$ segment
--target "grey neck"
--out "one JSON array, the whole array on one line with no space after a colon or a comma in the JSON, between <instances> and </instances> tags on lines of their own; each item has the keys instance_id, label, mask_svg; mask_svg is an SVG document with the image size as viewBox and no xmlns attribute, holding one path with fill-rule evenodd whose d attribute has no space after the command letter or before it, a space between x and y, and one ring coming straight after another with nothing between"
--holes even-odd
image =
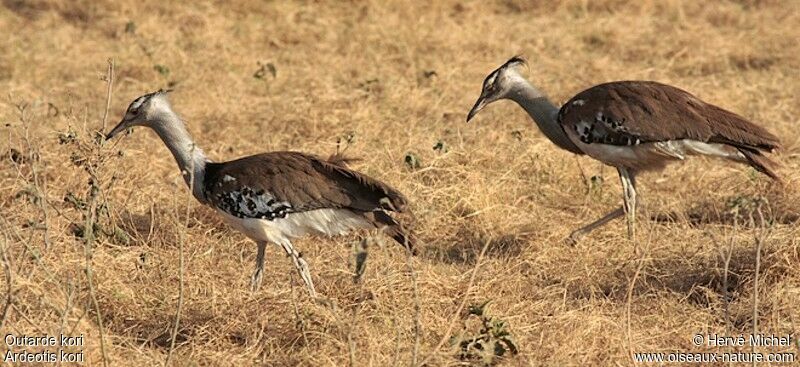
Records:
<instances>
[{"instance_id":1,"label":"grey neck","mask_svg":"<svg viewBox=\"0 0 800 367\"><path fill-rule=\"evenodd\" d=\"M206 165L209 161L203 152L194 142L186 129L184 124L176 114L170 111L162 114L158 118L159 122L153 125L153 128L174 156L183 177L186 183L192 190L193 196L198 200L204 203L206 201L203 194L203 185Z\"/></svg>"},{"instance_id":2,"label":"grey neck","mask_svg":"<svg viewBox=\"0 0 800 367\"><path fill-rule=\"evenodd\" d=\"M508 98L519 104L533 119L542 133L551 141L559 147L566 150L579 155L584 154L569 138L565 133L563 129L557 121L557 117L559 110L544 94L526 80L523 79L518 82L516 87L510 94Z\"/></svg>"}]
</instances>

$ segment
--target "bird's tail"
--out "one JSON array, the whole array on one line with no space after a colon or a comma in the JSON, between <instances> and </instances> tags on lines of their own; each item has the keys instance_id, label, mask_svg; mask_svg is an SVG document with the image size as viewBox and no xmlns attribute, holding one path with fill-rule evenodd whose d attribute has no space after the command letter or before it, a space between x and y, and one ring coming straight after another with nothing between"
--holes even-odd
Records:
<instances>
[{"instance_id":1,"label":"bird's tail","mask_svg":"<svg viewBox=\"0 0 800 367\"><path fill-rule=\"evenodd\" d=\"M775 168L779 165L762 154L761 151L742 148L737 149L743 154L746 159L746 163L758 171L768 176L779 183L784 183L778 174L775 172Z\"/></svg>"},{"instance_id":2,"label":"bird's tail","mask_svg":"<svg viewBox=\"0 0 800 367\"><path fill-rule=\"evenodd\" d=\"M387 235L394 239L398 243L409 250L413 255L417 255L416 248L416 238L412 233L408 231L398 222L392 217L382 210L377 210L364 213L364 215L375 227L380 229Z\"/></svg>"}]
</instances>

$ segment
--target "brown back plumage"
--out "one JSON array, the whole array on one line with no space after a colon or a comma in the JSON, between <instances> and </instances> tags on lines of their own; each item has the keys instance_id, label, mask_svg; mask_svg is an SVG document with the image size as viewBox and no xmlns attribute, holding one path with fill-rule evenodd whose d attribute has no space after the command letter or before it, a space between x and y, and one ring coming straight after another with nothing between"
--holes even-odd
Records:
<instances>
[{"instance_id":1,"label":"brown back plumage","mask_svg":"<svg viewBox=\"0 0 800 367\"><path fill-rule=\"evenodd\" d=\"M579 93L563 105L559 113L559 121L564 129L574 129L587 138L586 143L599 143L617 145L631 145L641 143L688 139L711 143L727 144L740 150L754 168L776 179L776 175L772 169L773 163L761 154L780 147L779 139L767 130L734 113L703 101L691 94L678 88L652 81L618 81L597 85ZM590 131L579 131L587 127L591 123Z\"/></svg>"},{"instance_id":2,"label":"brown back plumage","mask_svg":"<svg viewBox=\"0 0 800 367\"><path fill-rule=\"evenodd\" d=\"M401 212L407 209L407 199L398 191L384 183L340 165L332 163L317 157L297 152L271 152L246 157L223 163L210 163L207 169L205 180L207 195L212 202L219 194L237 190L245 186L255 191L262 190L269 193L278 201L288 203L295 212L326 208L343 208L366 212L378 209Z\"/></svg>"},{"instance_id":3,"label":"brown back plumage","mask_svg":"<svg viewBox=\"0 0 800 367\"><path fill-rule=\"evenodd\" d=\"M566 128L580 121L594 121L600 113L609 120L609 130L625 133L646 142L686 139L691 139L706 142L722 143L756 150L770 151L780 146L778 138L763 128L734 113L707 103L681 89L660 83L648 81L619 81L597 85L577 94L564 105L559 114L559 119ZM613 121L620 128L610 128Z\"/></svg>"}]
</instances>

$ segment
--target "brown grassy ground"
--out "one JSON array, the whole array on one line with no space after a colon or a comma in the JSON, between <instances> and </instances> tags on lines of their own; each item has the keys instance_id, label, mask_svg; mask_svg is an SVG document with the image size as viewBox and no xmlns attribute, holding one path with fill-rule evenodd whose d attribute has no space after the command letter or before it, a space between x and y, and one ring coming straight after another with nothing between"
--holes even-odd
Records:
<instances>
[{"instance_id":1,"label":"brown grassy ground","mask_svg":"<svg viewBox=\"0 0 800 367\"><path fill-rule=\"evenodd\" d=\"M179 331L172 359L175 365L410 365L414 360L436 366L478 362L461 361L449 336L478 333L476 323L459 307L491 300L488 312L506 322L520 353L496 362L506 365L631 365L631 351L730 351L691 345L694 333L750 334L756 309L759 331L796 334L800 326L800 243L798 239L800 136L797 132L800 4L795 0L663 1L500 1L378 2L204 2L176 4L166 1L3 1L0 10L0 80L3 101L0 105L0 224L5 278L0 281L1 335L84 334L87 364L130 365L163 364L179 303L181 246L184 251L183 295ZM327 304L314 304L305 295L287 259L270 247L264 286L257 294L247 290L256 250L252 242L224 226L210 210L190 201L170 155L153 134L142 129L97 151L91 132L102 128L107 57L117 64L109 124L117 122L130 100L147 91L173 86L172 102L209 156L221 160L264 151L291 149L326 155L335 151L337 138L355 136L346 153L363 158L354 167L394 185L413 199L414 227L425 244L410 266L398 245L372 245L363 283L352 283L354 237L299 240ZM788 185L780 189L749 168L699 158L639 180L650 211L674 217L673 221L639 223L639 243L627 241L623 222L616 221L573 248L561 242L571 230L621 203L615 170L556 149L510 101L491 106L470 125L463 124L485 74L517 52L531 60L529 76L558 102L595 83L621 79L652 79L680 86L707 100L743 114L781 136L786 148L777 156ZM99 207L89 265L82 235L89 207ZM757 207L765 214L768 230L750 223ZM412 170L403 161L408 152L418 156L422 166ZM101 188L93 201L89 186L91 172ZM756 242L763 246L756 283ZM447 151L431 149L441 140Z\"/></svg>"}]
</instances>

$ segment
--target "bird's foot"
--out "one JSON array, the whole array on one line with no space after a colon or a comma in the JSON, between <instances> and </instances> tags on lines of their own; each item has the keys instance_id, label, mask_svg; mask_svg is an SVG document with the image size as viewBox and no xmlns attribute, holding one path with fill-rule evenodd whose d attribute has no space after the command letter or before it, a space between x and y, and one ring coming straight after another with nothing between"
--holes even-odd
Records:
<instances>
[{"instance_id":1,"label":"bird's foot","mask_svg":"<svg viewBox=\"0 0 800 367\"><path fill-rule=\"evenodd\" d=\"M258 291L260 287L262 281L263 275L261 269L257 269L253 274L251 278L251 291L254 292Z\"/></svg>"},{"instance_id":2,"label":"bird's foot","mask_svg":"<svg viewBox=\"0 0 800 367\"><path fill-rule=\"evenodd\" d=\"M577 245L583 238L587 233L586 231L579 229L574 231L564 240L566 244L573 247Z\"/></svg>"}]
</instances>

